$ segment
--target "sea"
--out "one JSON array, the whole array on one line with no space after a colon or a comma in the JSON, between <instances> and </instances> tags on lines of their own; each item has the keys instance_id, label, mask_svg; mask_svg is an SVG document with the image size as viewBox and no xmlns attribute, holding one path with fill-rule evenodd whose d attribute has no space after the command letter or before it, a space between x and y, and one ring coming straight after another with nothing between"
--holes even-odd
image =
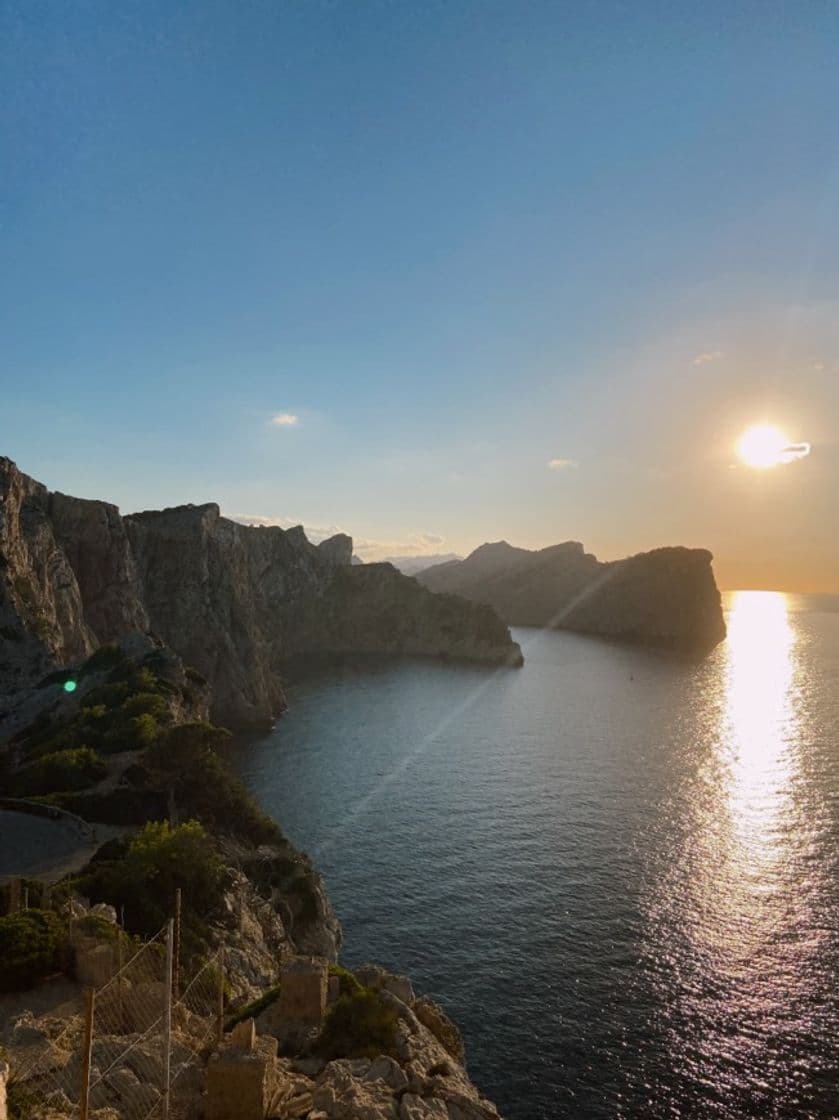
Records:
<instances>
[{"instance_id":1,"label":"sea","mask_svg":"<svg viewBox=\"0 0 839 1120\"><path fill-rule=\"evenodd\" d=\"M526 660L523 668L499 670L418 660L368 662L313 670L289 685L289 709L271 732L232 749L235 766L259 802L319 867L345 930L344 964L376 961L412 978L416 990L437 998L464 1031L469 1074L508 1120L639 1118L834 1118L839 1108L839 598L747 591L726 596L728 638L701 660L555 631L515 630Z\"/></svg>"}]
</instances>

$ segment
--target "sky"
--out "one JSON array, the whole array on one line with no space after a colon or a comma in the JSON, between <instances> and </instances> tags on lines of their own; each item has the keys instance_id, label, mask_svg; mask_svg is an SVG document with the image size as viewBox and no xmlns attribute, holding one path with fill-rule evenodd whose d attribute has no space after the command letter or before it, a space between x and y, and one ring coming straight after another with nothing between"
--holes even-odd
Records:
<instances>
[{"instance_id":1,"label":"sky","mask_svg":"<svg viewBox=\"0 0 839 1120\"><path fill-rule=\"evenodd\" d=\"M711 548L720 586L839 592L839 8L830 2L610 3L324 0L4 1L0 5L0 451L52 489L116 502L124 512L213 499L228 516L350 532L361 556L468 551L489 539L535 548L574 538L606 560L668 543ZM769 469L749 468L734 452L742 431L769 422L811 453Z\"/></svg>"}]
</instances>

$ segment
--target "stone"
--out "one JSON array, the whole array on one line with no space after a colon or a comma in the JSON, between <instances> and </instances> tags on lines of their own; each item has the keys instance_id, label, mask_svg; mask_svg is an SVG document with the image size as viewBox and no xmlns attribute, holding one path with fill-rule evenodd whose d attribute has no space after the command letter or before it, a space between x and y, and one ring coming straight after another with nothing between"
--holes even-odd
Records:
<instances>
[{"instance_id":1,"label":"stone","mask_svg":"<svg viewBox=\"0 0 839 1120\"><path fill-rule=\"evenodd\" d=\"M276 1005L279 1018L286 1021L302 1021L315 1024L322 1022L326 1010L327 980L327 966L325 961L312 959L299 958L285 963L281 970L281 986L280 995Z\"/></svg>"},{"instance_id":2,"label":"stone","mask_svg":"<svg viewBox=\"0 0 839 1120\"><path fill-rule=\"evenodd\" d=\"M256 1027L254 1018L249 1018L237 1024L228 1035L228 1042L231 1047L247 1052L251 1052L255 1049L256 1041Z\"/></svg>"},{"instance_id":3,"label":"stone","mask_svg":"<svg viewBox=\"0 0 839 1120\"><path fill-rule=\"evenodd\" d=\"M146 1032L165 1012L167 989L163 981L149 981L147 982L134 984L125 997L123 1007L124 1020L129 1027L139 1033Z\"/></svg>"},{"instance_id":4,"label":"stone","mask_svg":"<svg viewBox=\"0 0 839 1120\"><path fill-rule=\"evenodd\" d=\"M264 1120L268 1103L269 1080L267 1058L257 1051L247 1052L232 1048L224 1048L211 1056L205 1071L205 1089L204 1112L206 1120Z\"/></svg>"},{"instance_id":5,"label":"stone","mask_svg":"<svg viewBox=\"0 0 839 1120\"><path fill-rule=\"evenodd\" d=\"M399 1120L448 1120L449 1114L445 1103L437 1099L426 1099L411 1093L405 1093L400 1100Z\"/></svg>"},{"instance_id":6,"label":"stone","mask_svg":"<svg viewBox=\"0 0 839 1120\"><path fill-rule=\"evenodd\" d=\"M329 1063L318 1079L313 1094L314 1109L324 1111L331 1120L398 1120L398 1105L393 1094L382 1080L366 1081L361 1079L372 1064L368 1061L338 1060Z\"/></svg>"},{"instance_id":7,"label":"stone","mask_svg":"<svg viewBox=\"0 0 839 1120\"><path fill-rule=\"evenodd\" d=\"M399 1064L388 1056L382 1055L373 1061L369 1068L363 1076L364 1081L383 1081L395 1094L404 1091L408 1086L408 1078Z\"/></svg>"},{"instance_id":8,"label":"stone","mask_svg":"<svg viewBox=\"0 0 839 1120\"><path fill-rule=\"evenodd\" d=\"M327 1002L330 1007L337 1001L340 996L340 979L336 976L328 976Z\"/></svg>"},{"instance_id":9,"label":"stone","mask_svg":"<svg viewBox=\"0 0 839 1120\"><path fill-rule=\"evenodd\" d=\"M105 903L98 903L91 908L90 913L95 916L114 925L117 925L117 916L116 909L112 906Z\"/></svg>"},{"instance_id":10,"label":"stone","mask_svg":"<svg viewBox=\"0 0 839 1120\"><path fill-rule=\"evenodd\" d=\"M90 943L88 938L76 944L74 970L77 981L84 987L101 988L111 980L116 971L114 947L111 943Z\"/></svg>"},{"instance_id":11,"label":"stone","mask_svg":"<svg viewBox=\"0 0 839 1120\"><path fill-rule=\"evenodd\" d=\"M0 1060L0 1120L8 1120L7 1099L7 1086L9 1075L9 1065L5 1062Z\"/></svg>"},{"instance_id":12,"label":"stone","mask_svg":"<svg viewBox=\"0 0 839 1120\"><path fill-rule=\"evenodd\" d=\"M462 1035L457 1027L439 1005L428 997L421 997L414 1002L413 1009L415 1015L422 1024L426 1026L457 1062L462 1064L465 1060L465 1047Z\"/></svg>"},{"instance_id":13,"label":"stone","mask_svg":"<svg viewBox=\"0 0 839 1120\"><path fill-rule=\"evenodd\" d=\"M376 990L384 990L389 992L408 1006L412 1004L415 997L412 985L409 978L390 973L378 965L366 964L355 970L355 974L360 983Z\"/></svg>"}]
</instances>

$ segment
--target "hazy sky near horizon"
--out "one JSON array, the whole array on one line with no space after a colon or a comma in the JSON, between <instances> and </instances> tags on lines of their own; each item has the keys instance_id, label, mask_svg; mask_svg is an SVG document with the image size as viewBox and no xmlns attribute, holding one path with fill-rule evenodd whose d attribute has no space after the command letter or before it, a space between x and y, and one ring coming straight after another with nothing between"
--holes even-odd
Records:
<instances>
[{"instance_id":1,"label":"hazy sky near horizon","mask_svg":"<svg viewBox=\"0 0 839 1120\"><path fill-rule=\"evenodd\" d=\"M722 586L839 591L839 7L831 3L709 3L374 2L119 2L8 0L0 6L0 127L2 131L0 313L0 451L53 489L116 501L124 511L215 499L226 514L352 532L362 554L467 551L489 538L535 547L574 537L606 559L671 542L710 547ZM733 445L745 427L771 421L812 454L768 471L737 465Z\"/></svg>"}]
</instances>

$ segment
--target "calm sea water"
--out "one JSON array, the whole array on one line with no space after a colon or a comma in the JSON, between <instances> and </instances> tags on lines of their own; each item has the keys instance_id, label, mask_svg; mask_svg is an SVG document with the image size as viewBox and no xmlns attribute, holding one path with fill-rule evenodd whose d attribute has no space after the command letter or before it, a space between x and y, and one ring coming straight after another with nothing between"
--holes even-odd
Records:
<instances>
[{"instance_id":1,"label":"calm sea water","mask_svg":"<svg viewBox=\"0 0 839 1120\"><path fill-rule=\"evenodd\" d=\"M839 848L839 601L742 592L730 599L728 640L700 663L561 633L518 631L527 663L519 672L413 662L321 671L291 688L290 710L270 735L234 755L245 781L293 840L313 855L345 926L345 962L379 961L411 975L417 987L441 1000L466 1033L470 1074L510 1120L625 1117L832 1117L839 1114Z\"/></svg>"}]
</instances>

